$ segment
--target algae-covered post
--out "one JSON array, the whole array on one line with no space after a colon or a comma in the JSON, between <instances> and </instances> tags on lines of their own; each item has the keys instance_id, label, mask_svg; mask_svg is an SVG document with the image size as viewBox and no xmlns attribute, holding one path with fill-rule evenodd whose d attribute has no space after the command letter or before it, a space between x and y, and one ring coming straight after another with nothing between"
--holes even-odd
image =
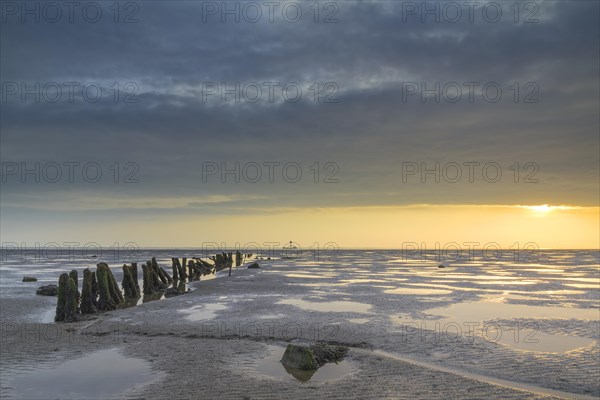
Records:
<instances>
[{"instance_id":1,"label":"algae-covered post","mask_svg":"<svg viewBox=\"0 0 600 400\"><path fill-rule=\"evenodd\" d=\"M143 293L146 294L151 294L153 293L150 274L148 270L148 266L146 264L142 264L143 280Z\"/></svg>"},{"instance_id":2,"label":"algae-covered post","mask_svg":"<svg viewBox=\"0 0 600 400\"><path fill-rule=\"evenodd\" d=\"M92 314L97 312L96 305L96 301L95 296L92 289L92 281L93 273L87 267L83 272L83 278L81 300L80 306L80 310L82 314Z\"/></svg>"},{"instance_id":3,"label":"algae-covered post","mask_svg":"<svg viewBox=\"0 0 600 400\"><path fill-rule=\"evenodd\" d=\"M94 305L97 307L98 303L98 299L99 293L98 285L96 277L96 271L92 271L91 274L91 285Z\"/></svg>"},{"instance_id":4,"label":"algae-covered post","mask_svg":"<svg viewBox=\"0 0 600 400\"><path fill-rule=\"evenodd\" d=\"M152 268L154 272L157 276L162 284L166 284L165 285L169 283L169 281L163 272L163 270L159 267L155 257L152 257L151 264Z\"/></svg>"},{"instance_id":5,"label":"algae-covered post","mask_svg":"<svg viewBox=\"0 0 600 400\"><path fill-rule=\"evenodd\" d=\"M180 280L185 280L185 278L186 278L184 265L181 264L178 258L177 259L177 265L179 277ZM183 262L185 263L186 258L182 258Z\"/></svg>"},{"instance_id":6,"label":"algae-covered post","mask_svg":"<svg viewBox=\"0 0 600 400\"><path fill-rule=\"evenodd\" d=\"M65 317L66 296L67 288L67 284L69 277L68 273L64 273L60 275L58 285L58 293L56 311L55 318L55 322L64 321Z\"/></svg>"},{"instance_id":7,"label":"algae-covered post","mask_svg":"<svg viewBox=\"0 0 600 400\"><path fill-rule=\"evenodd\" d=\"M166 278L167 279L167 283L172 283L173 281L172 277L171 277L165 269L161 266L159 266L159 268L162 273Z\"/></svg>"},{"instance_id":8,"label":"algae-covered post","mask_svg":"<svg viewBox=\"0 0 600 400\"><path fill-rule=\"evenodd\" d=\"M178 267L177 265L179 262L178 258L174 258L173 256L172 261L173 279L173 280L177 281L179 280L179 276Z\"/></svg>"},{"instance_id":9,"label":"algae-covered post","mask_svg":"<svg viewBox=\"0 0 600 400\"><path fill-rule=\"evenodd\" d=\"M118 304L113 297L111 292L111 288L112 284L110 283L109 274L109 266L105 263L97 263L97 269L96 274L99 294L98 307L98 311L108 311L116 309Z\"/></svg>"},{"instance_id":10,"label":"algae-covered post","mask_svg":"<svg viewBox=\"0 0 600 400\"><path fill-rule=\"evenodd\" d=\"M122 285L124 293L126 298L139 298L139 293L135 285L130 266L124 264L122 268L123 270L123 276Z\"/></svg>"},{"instance_id":11,"label":"algae-covered post","mask_svg":"<svg viewBox=\"0 0 600 400\"><path fill-rule=\"evenodd\" d=\"M186 272L187 258L184 257L182 260L180 271L180 277L181 279L185 279L188 277Z\"/></svg>"},{"instance_id":12,"label":"algae-covered post","mask_svg":"<svg viewBox=\"0 0 600 400\"><path fill-rule=\"evenodd\" d=\"M69 278L73 280L76 288L77 289L76 293L78 308L79 306L79 305L81 294L78 289L78 274L77 270L72 270L69 274Z\"/></svg>"},{"instance_id":13,"label":"algae-covered post","mask_svg":"<svg viewBox=\"0 0 600 400\"><path fill-rule=\"evenodd\" d=\"M78 302L79 298L79 294L78 289L73 279L68 278L66 288L66 298L65 305L64 322L76 322L78 319L78 310L79 304Z\"/></svg>"},{"instance_id":14,"label":"algae-covered post","mask_svg":"<svg viewBox=\"0 0 600 400\"><path fill-rule=\"evenodd\" d=\"M132 262L131 267L131 273L137 292L139 296L140 293L140 289L138 279L138 268L137 264L138 263Z\"/></svg>"},{"instance_id":15,"label":"algae-covered post","mask_svg":"<svg viewBox=\"0 0 600 400\"><path fill-rule=\"evenodd\" d=\"M111 292L111 295L116 303L119 304L123 302L124 301L124 297L113 274L111 269L110 268L107 264L105 264L108 272L109 283L109 287Z\"/></svg>"}]
</instances>

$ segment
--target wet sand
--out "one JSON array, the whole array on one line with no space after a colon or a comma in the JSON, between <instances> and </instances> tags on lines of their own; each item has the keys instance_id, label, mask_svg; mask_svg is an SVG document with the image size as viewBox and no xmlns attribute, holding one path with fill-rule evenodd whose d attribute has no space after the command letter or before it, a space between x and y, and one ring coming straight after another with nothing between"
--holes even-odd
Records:
<instances>
[{"instance_id":1,"label":"wet sand","mask_svg":"<svg viewBox=\"0 0 600 400\"><path fill-rule=\"evenodd\" d=\"M142 380L133 369L122 372L136 387L124 392L90 393L91 398L119 397L154 399L202 399L359 398L363 399L434 398L592 398L600 393L597 382L598 320L561 318L537 320L542 332L562 336L567 331L592 341L586 347L555 353L523 350L477 337L462 336L431 339L431 331L406 329L412 325L398 322L410 318L428 322L427 310L452 306L457 300L445 294L415 295L384 293L397 285L393 281L375 282L344 282L365 278L359 269L275 261L262 264L261 270L235 269L232 278L224 276L191 284L196 289L192 293L104 314L96 320L70 324L36 323L34 315L43 315L56 299L34 296L26 302L11 300L2 304L1 398L6 399L23 396L18 379L32 373L59 368L67 362L107 350L143 363L148 369ZM272 359L290 342L312 342L317 340L350 346L347 368L337 375L303 382L282 371L273 371ZM503 326L533 321L522 316L513 319L500 315ZM110 380L99 369L96 376L112 389ZM460 295L463 303L478 298L466 291ZM77 393L74 398L83 398L87 394ZM438 273L433 268L425 273Z\"/></svg>"}]
</instances>

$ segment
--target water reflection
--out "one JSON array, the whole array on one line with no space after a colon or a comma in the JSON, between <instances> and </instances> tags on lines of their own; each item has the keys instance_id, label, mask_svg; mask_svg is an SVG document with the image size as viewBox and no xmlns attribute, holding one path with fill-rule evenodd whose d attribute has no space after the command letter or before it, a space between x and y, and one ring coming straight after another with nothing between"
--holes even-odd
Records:
<instances>
[{"instance_id":1,"label":"water reflection","mask_svg":"<svg viewBox=\"0 0 600 400\"><path fill-rule=\"evenodd\" d=\"M160 379L164 374L152 371L148 362L141 359L126 357L121 354L118 349L109 349L95 352L86 356L73 360L67 361L55 367L38 368L26 374L12 378L11 385L18 396L27 399L47 399L51 398L70 399L103 399L115 397L134 387L139 387Z\"/></svg>"},{"instance_id":2,"label":"water reflection","mask_svg":"<svg viewBox=\"0 0 600 400\"><path fill-rule=\"evenodd\" d=\"M328 363L316 370L300 370L286 367L280 362L285 350L283 347L275 346L268 346L269 354L268 356L259 360L251 366L254 372L274 378L285 379L292 377L297 380L303 383L308 381L315 382L326 382L340 379L356 371L355 365L350 360L344 360L338 363Z\"/></svg>"},{"instance_id":3,"label":"water reflection","mask_svg":"<svg viewBox=\"0 0 600 400\"><path fill-rule=\"evenodd\" d=\"M294 306L308 311L331 312L346 312L369 313L372 306L368 304L350 301L340 301L318 302L312 302L299 299L285 299L278 301L278 304L285 304Z\"/></svg>"}]
</instances>

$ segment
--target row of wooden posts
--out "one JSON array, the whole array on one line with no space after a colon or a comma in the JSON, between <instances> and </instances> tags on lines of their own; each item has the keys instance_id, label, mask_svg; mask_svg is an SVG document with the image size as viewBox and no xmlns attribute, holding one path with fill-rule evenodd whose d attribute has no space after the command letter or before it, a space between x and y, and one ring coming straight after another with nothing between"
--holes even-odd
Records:
<instances>
[{"instance_id":1,"label":"row of wooden posts","mask_svg":"<svg viewBox=\"0 0 600 400\"><path fill-rule=\"evenodd\" d=\"M57 305L55 318L55 322L73 322L78 320L81 314L93 314L117 309L127 299L139 299L142 294L149 295L170 290L181 294L180 283L187 281L199 280L201 276L211 274L229 267L229 276L234 262L236 266L242 265L244 258L250 258L252 254L242 254L238 250L234 257L233 253L222 253L209 257L213 264L198 258L172 258L172 277L165 269L159 265L154 257L141 266L143 275L143 285L140 290L138 279L138 263L123 264L122 292L109 266L103 262L97 264L96 272L86 268L83 272L83 280L81 293L78 288L78 271L72 270L69 274L64 273L59 276Z\"/></svg>"}]
</instances>

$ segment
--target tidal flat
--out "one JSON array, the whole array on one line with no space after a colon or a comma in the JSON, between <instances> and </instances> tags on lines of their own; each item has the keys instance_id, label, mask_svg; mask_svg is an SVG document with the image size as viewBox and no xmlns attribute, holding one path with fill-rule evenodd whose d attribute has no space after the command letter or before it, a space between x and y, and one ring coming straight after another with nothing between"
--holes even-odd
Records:
<instances>
[{"instance_id":1,"label":"tidal flat","mask_svg":"<svg viewBox=\"0 0 600 400\"><path fill-rule=\"evenodd\" d=\"M293 259L276 258L257 260L261 268L233 267L231 277L226 270L187 284L191 292L95 315L92 319L71 323L53 323L56 297L35 295L38 286L57 282L60 273L92 267L101 260L80 259L37 262L19 259L5 260L0 271L0 321L2 328L0 359L0 397L4 399L56 398L77 399L123 398L140 399L199 399L354 398L378 399L419 398L593 398L600 395L598 287L598 251L543 251L535 262L516 263L511 259L494 260L474 259L439 266L438 260L408 260L398 251L348 251L317 259L308 253ZM328 364L310 375L286 370L278 361L288 343L311 344L319 342L349 346L347 358L339 364ZM139 262L153 256L167 269L174 251L157 250L139 254ZM119 263L108 261L120 283ZM21 282L25 275L38 277L38 282Z\"/></svg>"}]
</instances>

